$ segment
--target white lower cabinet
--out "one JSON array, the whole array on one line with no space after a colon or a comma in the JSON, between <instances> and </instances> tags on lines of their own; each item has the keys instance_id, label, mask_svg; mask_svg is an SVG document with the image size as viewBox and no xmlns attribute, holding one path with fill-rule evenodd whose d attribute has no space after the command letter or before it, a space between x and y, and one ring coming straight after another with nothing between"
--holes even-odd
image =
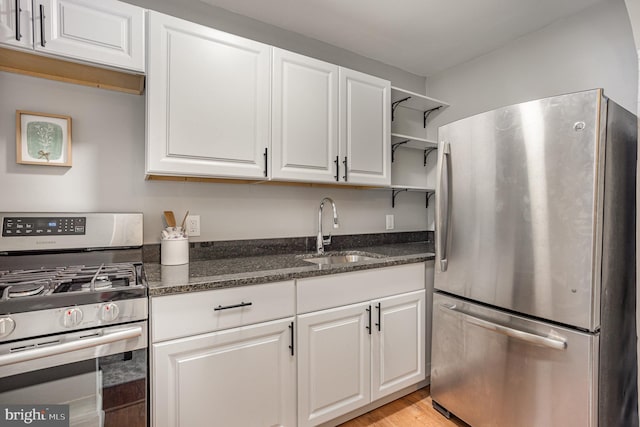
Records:
<instances>
[{"instance_id":1,"label":"white lower cabinet","mask_svg":"<svg viewBox=\"0 0 640 427\"><path fill-rule=\"evenodd\" d=\"M296 363L291 348L293 317L285 319L179 339L153 345L154 405L154 425L158 427L180 426L184 427L213 426L238 427L257 426L296 426Z\"/></svg>"},{"instance_id":2,"label":"white lower cabinet","mask_svg":"<svg viewBox=\"0 0 640 427\"><path fill-rule=\"evenodd\" d=\"M399 266L297 280L298 310L298 426L303 427L325 423L425 379L426 364L425 269L424 263ZM341 300L349 302L364 296L369 300L352 304L306 312L311 307L323 307ZM317 291L328 295L324 299L318 296Z\"/></svg>"},{"instance_id":3,"label":"white lower cabinet","mask_svg":"<svg viewBox=\"0 0 640 427\"><path fill-rule=\"evenodd\" d=\"M151 298L151 347L152 423L153 427L208 427L212 426L247 427L296 426L296 412L295 299L295 286L293 280L266 284L154 297Z\"/></svg>"},{"instance_id":4,"label":"white lower cabinet","mask_svg":"<svg viewBox=\"0 0 640 427\"><path fill-rule=\"evenodd\" d=\"M370 303L361 303L298 316L298 365L299 369L298 382L298 423L299 427L316 425L358 408L370 402L370 339L368 331Z\"/></svg>"},{"instance_id":5,"label":"white lower cabinet","mask_svg":"<svg viewBox=\"0 0 640 427\"><path fill-rule=\"evenodd\" d=\"M151 345L152 426L157 427L194 427L223 426L228 427L315 426L333 420L425 379L426 364L425 349L427 322L425 315L425 263L396 266L300 279L259 285L155 297L151 299Z\"/></svg>"},{"instance_id":6,"label":"white lower cabinet","mask_svg":"<svg viewBox=\"0 0 640 427\"><path fill-rule=\"evenodd\" d=\"M374 328L372 335L372 386L371 397L373 401L425 379L426 360L425 355L426 330L425 313L425 290L386 298L373 302Z\"/></svg>"}]
</instances>

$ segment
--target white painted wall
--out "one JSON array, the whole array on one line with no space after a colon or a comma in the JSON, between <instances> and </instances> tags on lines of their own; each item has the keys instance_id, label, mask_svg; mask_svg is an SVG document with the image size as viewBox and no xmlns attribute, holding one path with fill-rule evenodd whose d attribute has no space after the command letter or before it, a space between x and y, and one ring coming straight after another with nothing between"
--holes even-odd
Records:
<instances>
[{"instance_id":1,"label":"white painted wall","mask_svg":"<svg viewBox=\"0 0 640 427\"><path fill-rule=\"evenodd\" d=\"M435 138L437 126L471 115L514 103L560 94L600 87L604 88L607 96L631 111L636 111L638 78L638 67L630 22L623 0L611 0L596 5L576 15L556 22L538 31L520 38L493 52L427 78L427 95L447 101L452 106L433 118L430 136Z\"/></svg>"},{"instance_id":2,"label":"white painted wall","mask_svg":"<svg viewBox=\"0 0 640 427\"><path fill-rule=\"evenodd\" d=\"M145 242L159 242L162 210L173 210L179 218L188 210L201 216L202 236L190 240L199 241L301 236L314 236L317 232L317 208L322 197L329 196L336 200L342 227L333 234L351 234L385 232L385 214L395 214L396 231L426 230L428 225L424 205L424 193L400 194L395 210L391 208L391 191L305 188L301 187L144 181L144 96L131 95L0 72L0 211L142 211L145 215ZM16 164L15 141L15 110L27 110L70 115L72 119L72 138L73 167L69 168L23 165Z\"/></svg>"}]
</instances>

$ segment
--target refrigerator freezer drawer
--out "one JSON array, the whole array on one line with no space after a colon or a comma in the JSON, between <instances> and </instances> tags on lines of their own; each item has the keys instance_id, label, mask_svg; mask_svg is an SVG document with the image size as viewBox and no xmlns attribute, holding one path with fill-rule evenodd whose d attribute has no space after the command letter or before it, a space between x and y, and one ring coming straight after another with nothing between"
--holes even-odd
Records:
<instances>
[{"instance_id":1,"label":"refrigerator freezer drawer","mask_svg":"<svg viewBox=\"0 0 640 427\"><path fill-rule=\"evenodd\" d=\"M431 390L433 400L474 427L490 426L495 427L530 426L597 427L597 411L594 403L597 398L598 335L588 334L517 316L436 293L434 297Z\"/></svg>"}]
</instances>

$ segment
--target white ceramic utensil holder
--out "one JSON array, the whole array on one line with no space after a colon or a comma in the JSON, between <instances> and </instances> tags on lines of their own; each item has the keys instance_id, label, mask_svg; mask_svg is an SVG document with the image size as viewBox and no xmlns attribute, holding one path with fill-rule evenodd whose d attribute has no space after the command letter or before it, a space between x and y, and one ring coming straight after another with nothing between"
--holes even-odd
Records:
<instances>
[{"instance_id":1,"label":"white ceramic utensil holder","mask_svg":"<svg viewBox=\"0 0 640 427\"><path fill-rule=\"evenodd\" d=\"M189 244L188 237L182 237L184 238L164 239L161 240L161 256L160 260L162 265L178 265L187 264L189 261Z\"/></svg>"}]
</instances>

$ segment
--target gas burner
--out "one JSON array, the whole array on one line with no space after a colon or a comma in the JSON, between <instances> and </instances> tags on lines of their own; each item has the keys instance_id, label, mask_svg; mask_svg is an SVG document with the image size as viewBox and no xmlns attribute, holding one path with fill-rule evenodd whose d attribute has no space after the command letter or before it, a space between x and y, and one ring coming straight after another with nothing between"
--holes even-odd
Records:
<instances>
[{"instance_id":1,"label":"gas burner","mask_svg":"<svg viewBox=\"0 0 640 427\"><path fill-rule=\"evenodd\" d=\"M33 296L41 294L45 290L45 285L40 283L34 283L30 284L18 284L12 285L7 288L7 298L20 298Z\"/></svg>"},{"instance_id":2,"label":"gas burner","mask_svg":"<svg viewBox=\"0 0 640 427\"><path fill-rule=\"evenodd\" d=\"M93 288L96 290L100 290L107 289L113 287L113 283L107 278L109 277L99 277L95 280ZM83 283L81 287L82 287L82 290L91 290L92 286L92 282L87 282L89 283Z\"/></svg>"}]
</instances>

